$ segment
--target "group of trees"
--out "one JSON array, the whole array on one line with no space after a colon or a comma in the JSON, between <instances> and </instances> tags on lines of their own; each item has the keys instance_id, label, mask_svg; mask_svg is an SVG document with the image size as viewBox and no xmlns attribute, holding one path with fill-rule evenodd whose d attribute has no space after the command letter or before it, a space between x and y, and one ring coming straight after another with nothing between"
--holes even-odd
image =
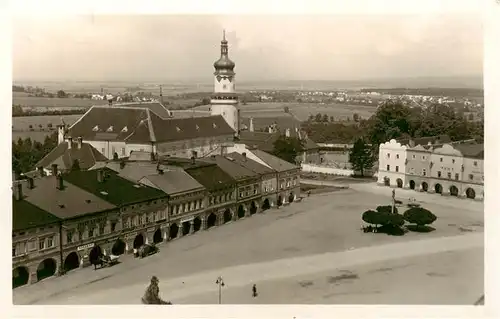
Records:
<instances>
[{"instance_id":1,"label":"group of trees","mask_svg":"<svg viewBox=\"0 0 500 319\"><path fill-rule=\"evenodd\" d=\"M27 172L35 169L34 165L39 161L53 149L57 146L57 132L54 132L50 135L46 136L44 142L33 141L29 138L21 139L20 137L16 142L12 141L12 169L15 173L19 174L23 172Z\"/></svg>"},{"instance_id":2,"label":"group of trees","mask_svg":"<svg viewBox=\"0 0 500 319\"><path fill-rule=\"evenodd\" d=\"M36 111L26 111L19 105L13 105L12 108L12 117L35 116L39 116L62 115L67 115L84 114L87 110L87 108L82 108L76 107L73 109L60 110L56 109L52 110Z\"/></svg>"},{"instance_id":3,"label":"group of trees","mask_svg":"<svg viewBox=\"0 0 500 319\"><path fill-rule=\"evenodd\" d=\"M297 158L304 150L303 141L296 137L292 137L280 136L273 144L273 150L272 154L288 162L293 163L297 163Z\"/></svg>"},{"instance_id":4,"label":"group of trees","mask_svg":"<svg viewBox=\"0 0 500 319\"><path fill-rule=\"evenodd\" d=\"M396 207L388 206L379 206L374 210L369 210L364 212L361 219L372 226L365 228L366 232L373 231L371 232L385 233L393 235L403 235L405 231L403 227L407 221L410 224L407 229L423 232L433 230L426 225L432 224L437 218L433 213L426 209L419 207L412 207L405 211L403 215L399 214Z\"/></svg>"},{"instance_id":5,"label":"group of trees","mask_svg":"<svg viewBox=\"0 0 500 319\"><path fill-rule=\"evenodd\" d=\"M317 113L316 115L311 114L308 119L307 122L308 124L315 123L332 123L336 122L336 120L334 116L328 116L328 114ZM352 121L356 123L360 121L361 119L358 113L354 113L352 117L352 120ZM346 120L350 121L351 119L349 118Z\"/></svg>"}]
</instances>

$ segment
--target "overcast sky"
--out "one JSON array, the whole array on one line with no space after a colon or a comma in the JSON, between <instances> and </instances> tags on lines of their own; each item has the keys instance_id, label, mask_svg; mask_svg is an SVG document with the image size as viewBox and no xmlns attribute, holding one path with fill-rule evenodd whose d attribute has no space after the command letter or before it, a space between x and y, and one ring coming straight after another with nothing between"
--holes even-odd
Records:
<instances>
[{"instance_id":1,"label":"overcast sky","mask_svg":"<svg viewBox=\"0 0 500 319\"><path fill-rule=\"evenodd\" d=\"M294 16L177 16L170 15L146 16L113 16L19 17L14 18L13 37L13 80L188 80L193 79L211 81L214 62L219 56L223 28L227 30L230 57L236 64L237 77L241 81L294 79L292 80L344 80L373 78L472 75L482 75L482 28L480 16L471 14L435 15L364 15Z\"/></svg>"}]
</instances>

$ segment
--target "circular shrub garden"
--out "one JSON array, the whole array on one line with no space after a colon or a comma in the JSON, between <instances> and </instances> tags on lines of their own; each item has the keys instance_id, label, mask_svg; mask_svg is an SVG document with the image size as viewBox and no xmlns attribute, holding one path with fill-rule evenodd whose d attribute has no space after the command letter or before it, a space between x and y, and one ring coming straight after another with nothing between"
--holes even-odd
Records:
<instances>
[{"instance_id":1,"label":"circular shrub garden","mask_svg":"<svg viewBox=\"0 0 500 319\"><path fill-rule=\"evenodd\" d=\"M379 206L374 210L365 211L362 215L362 220L370 225L362 228L364 232L385 233L391 235L402 235L409 230L420 232L429 232L435 229L427 225L432 224L437 218L433 213L426 209L419 207L410 208L401 215L398 211L396 207L394 207L394 212L392 212L392 206Z\"/></svg>"}]
</instances>

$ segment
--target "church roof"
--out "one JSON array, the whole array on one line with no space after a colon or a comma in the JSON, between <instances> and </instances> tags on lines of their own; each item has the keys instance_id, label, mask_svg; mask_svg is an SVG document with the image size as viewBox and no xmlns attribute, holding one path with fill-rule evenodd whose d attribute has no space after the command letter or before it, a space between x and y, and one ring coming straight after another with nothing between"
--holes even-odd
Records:
<instances>
[{"instance_id":1,"label":"church roof","mask_svg":"<svg viewBox=\"0 0 500 319\"><path fill-rule=\"evenodd\" d=\"M71 169L75 159L77 160L81 169L88 169L94 166L99 161L104 161L108 159L91 145L87 143L82 143L81 148L78 148L78 143L73 141L71 149L68 148L70 142L63 142L57 146L37 163L35 167L39 167L50 168L52 164L57 164L62 169Z\"/></svg>"}]
</instances>

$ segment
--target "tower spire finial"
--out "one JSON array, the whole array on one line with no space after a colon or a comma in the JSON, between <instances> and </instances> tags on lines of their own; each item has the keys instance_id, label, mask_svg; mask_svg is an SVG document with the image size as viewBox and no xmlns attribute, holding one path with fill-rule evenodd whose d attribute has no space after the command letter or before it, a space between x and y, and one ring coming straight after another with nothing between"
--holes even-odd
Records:
<instances>
[{"instance_id":1,"label":"tower spire finial","mask_svg":"<svg viewBox=\"0 0 500 319\"><path fill-rule=\"evenodd\" d=\"M224 28L223 31L223 41L226 41L226 32Z\"/></svg>"}]
</instances>

